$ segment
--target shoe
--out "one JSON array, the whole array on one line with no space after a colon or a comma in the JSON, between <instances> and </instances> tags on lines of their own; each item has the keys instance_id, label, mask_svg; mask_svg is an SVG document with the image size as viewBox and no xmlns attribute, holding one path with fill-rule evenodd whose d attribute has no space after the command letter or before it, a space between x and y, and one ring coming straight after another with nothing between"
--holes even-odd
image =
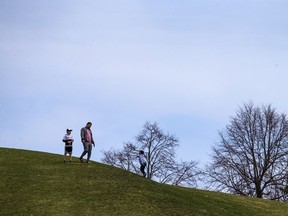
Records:
<instances>
[{"instance_id":1,"label":"shoe","mask_svg":"<svg viewBox=\"0 0 288 216\"><path fill-rule=\"evenodd\" d=\"M146 177L146 173L144 173L143 175L144 179Z\"/></svg>"},{"instance_id":2,"label":"shoe","mask_svg":"<svg viewBox=\"0 0 288 216\"><path fill-rule=\"evenodd\" d=\"M83 159L81 158L79 158L80 162L83 163Z\"/></svg>"},{"instance_id":3,"label":"shoe","mask_svg":"<svg viewBox=\"0 0 288 216\"><path fill-rule=\"evenodd\" d=\"M88 163L90 164L90 161L85 162Z\"/></svg>"},{"instance_id":4,"label":"shoe","mask_svg":"<svg viewBox=\"0 0 288 216\"><path fill-rule=\"evenodd\" d=\"M65 159L64 162L65 163L66 163Z\"/></svg>"}]
</instances>

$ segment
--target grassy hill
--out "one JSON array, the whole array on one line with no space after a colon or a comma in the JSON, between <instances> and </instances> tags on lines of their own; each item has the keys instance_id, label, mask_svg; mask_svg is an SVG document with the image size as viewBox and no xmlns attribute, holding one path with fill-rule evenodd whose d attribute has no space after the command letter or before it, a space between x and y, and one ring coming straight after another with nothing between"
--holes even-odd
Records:
<instances>
[{"instance_id":1,"label":"grassy hill","mask_svg":"<svg viewBox=\"0 0 288 216\"><path fill-rule=\"evenodd\" d=\"M148 215L164 216L173 215L216 215L223 216L244 215L251 216L264 215L271 215L280 216L288 215L288 204L279 202L201 190L173 186L157 183L126 171L99 163L93 162L89 164L81 164L76 157L72 163L63 163L62 156L53 154L13 149L0 148L0 172L1 176L0 189L0 215L107 215L112 216L131 215L135 216Z\"/></svg>"}]
</instances>

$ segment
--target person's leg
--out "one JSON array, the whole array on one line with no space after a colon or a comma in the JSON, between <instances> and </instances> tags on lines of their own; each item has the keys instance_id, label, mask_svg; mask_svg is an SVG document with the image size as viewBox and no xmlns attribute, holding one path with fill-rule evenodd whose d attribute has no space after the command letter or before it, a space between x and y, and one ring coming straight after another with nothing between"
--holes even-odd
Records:
<instances>
[{"instance_id":1,"label":"person's leg","mask_svg":"<svg viewBox=\"0 0 288 216\"><path fill-rule=\"evenodd\" d=\"M82 154L79 159L80 159L81 162L84 162L82 160L85 155L87 154L88 150L88 143L85 143L84 146L84 150Z\"/></svg>"},{"instance_id":2,"label":"person's leg","mask_svg":"<svg viewBox=\"0 0 288 216\"><path fill-rule=\"evenodd\" d=\"M66 161L66 157L68 153L69 155L68 149L69 151L68 147L65 146L64 149L64 164Z\"/></svg>"},{"instance_id":3,"label":"person's leg","mask_svg":"<svg viewBox=\"0 0 288 216\"><path fill-rule=\"evenodd\" d=\"M140 170L143 175L144 173L144 167L141 163Z\"/></svg>"},{"instance_id":4,"label":"person's leg","mask_svg":"<svg viewBox=\"0 0 288 216\"><path fill-rule=\"evenodd\" d=\"M66 145L64 148L64 164L66 161L66 152L67 154L66 149Z\"/></svg>"},{"instance_id":5,"label":"person's leg","mask_svg":"<svg viewBox=\"0 0 288 216\"><path fill-rule=\"evenodd\" d=\"M145 173L146 163L143 168L144 173L143 176L144 177L146 177L146 171Z\"/></svg>"},{"instance_id":6,"label":"person's leg","mask_svg":"<svg viewBox=\"0 0 288 216\"><path fill-rule=\"evenodd\" d=\"M71 145L70 152L70 162L72 162L72 155L73 147Z\"/></svg>"},{"instance_id":7,"label":"person's leg","mask_svg":"<svg viewBox=\"0 0 288 216\"><path fill-rule=\"evenodd\" d=\"M81 159L86 155L88 151L84 150L81 156L80 155L80 159Z\"/></svg>"},{"instance_id":8,"label":"person's leg","mask_svg":"<svg viewBox=\"0 0 288 216\"><path fill-rule=\"evenodd\" d=\"M88 163L90 159L92 151L92 143L89 143L88 147L88 151L87 162Z\"/></svg>"},{"instance_id":9,"label":"person's leg","mask_svg":"<svg viewBox=\"0 0 288 216\"><path fill-rule=\"evenodd\" d=\"M146 175L145 169L146 165L141 165L140 170L142 173L144 178Z\"/></svg>"},{"instance_id":10,"label":"person's leg","mask_svg":"<svg viewBox=\"0 0 288 216\"><path fill-rule=\"evenodd\" d=\"M72 160L72 146L70 146L66 148L66 153L69 154L69 162L73 161Z\"/></svg>"}]
</instances>

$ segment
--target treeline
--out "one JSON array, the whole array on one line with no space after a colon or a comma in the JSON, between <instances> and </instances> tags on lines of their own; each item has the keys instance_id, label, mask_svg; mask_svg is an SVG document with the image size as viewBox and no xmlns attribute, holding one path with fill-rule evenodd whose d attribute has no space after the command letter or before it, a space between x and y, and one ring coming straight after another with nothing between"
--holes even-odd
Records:
<instances>
[{"instance_id":1,"label":"treeline","mask_svg":"<svg viewBox=\"0 0 288 216\"><path fill-rule=\"evenodd\" d=\"M134 142L128 142L123 144L123 149L117 150L113 149L104 152L103 162L135 173L139 173L138 151L144 149L147 160L147 177L156 181L169 184L191 187L197 187L199 183L206 185L207 189L241 195L274 200L284 201L288 200L288 123L286 114L277 112L271 105L256 106L251 101L238 109L235 115L230 120L225 129L219 132L219 140L213 145L211 157L211 162L203 168L199 168L198 162L192 160L178 162L175 156L175 152L179 142L176 137L168 133L163 132L157 123L146 122L142 129L136 137Z\"/></svg>"}]
</instances>

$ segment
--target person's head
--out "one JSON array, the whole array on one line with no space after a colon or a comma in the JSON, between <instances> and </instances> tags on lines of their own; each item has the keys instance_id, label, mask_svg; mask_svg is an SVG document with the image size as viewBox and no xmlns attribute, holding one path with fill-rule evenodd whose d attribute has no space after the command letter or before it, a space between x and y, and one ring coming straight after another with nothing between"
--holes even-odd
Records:
<instances>
[{"instance_id":1,"label":"person's head","mask_svg":"<svg viewBox=\"0 0 288 216\"><path fill-rule=\"evenodd\" d=\"M66 132L68 133L66 134L71 134L72 130L73 129L67 128Z\"/></svg>"},{"instance_id":2,"label":"person's head","mask_svg":"<svg viewBox=\"0 0 288 216\"><path fill-rule=\"evenodd\" d=\"M88 129L90 129L92 125L92 123L91 122L87 122L86 127Z\"/></svg>"},{"instance_id":3,"label":"person's head","mask_svg":"<svg viewBox=\"0 0 288 216\"><path fill-rule=\"evenodd\" d=\"M144 154L144 152L145 151L141 150L140 149L139 154Z\"/></svg>"}]
</instances>

